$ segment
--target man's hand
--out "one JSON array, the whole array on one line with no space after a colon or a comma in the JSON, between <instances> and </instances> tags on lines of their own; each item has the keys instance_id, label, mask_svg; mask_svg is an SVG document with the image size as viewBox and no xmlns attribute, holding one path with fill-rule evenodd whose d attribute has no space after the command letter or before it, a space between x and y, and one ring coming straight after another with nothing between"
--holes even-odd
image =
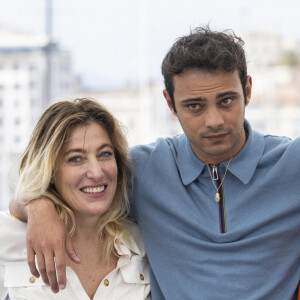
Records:
<instances>
[{"instance_id":1,"label":"man's hand","mask_svg":"<svg viewBox=\"0 0 300 300\"><path fill-rule=\"evenodd\" d=\"M64 289L66 285L66 272L65 251L68 255L75 263L81 263L73 248L71 242L71 238L64 224L58 215L53 204L49 199L44 198L31 201L27 206L28 221L27 234L27 255L29 267L32 274L37 277L41 275L44 282L50 285L53 292L57 293L60 289ZM36 255L39 272L38 272L35 261L35 257Z\"/></svg>"}]
</instances>

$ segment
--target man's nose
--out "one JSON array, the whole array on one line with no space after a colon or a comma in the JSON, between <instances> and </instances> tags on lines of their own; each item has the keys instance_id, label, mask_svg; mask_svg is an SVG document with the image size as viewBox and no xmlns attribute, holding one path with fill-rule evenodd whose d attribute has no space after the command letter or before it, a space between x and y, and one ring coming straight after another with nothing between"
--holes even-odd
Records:
<instances>
[{"instance_id":1,"label":"man's nose","mask_svg":"<svg viewBox=\"0 0 300 300\"><path fill-rule=\"evenodd\" d=\"M210 107L212 108L208 108L205 114L205 123L206 127L212 128L216 129L222 127L224 124L224 120L222 114L218 109L217 107Z\"/></svg>"}]
</instances>

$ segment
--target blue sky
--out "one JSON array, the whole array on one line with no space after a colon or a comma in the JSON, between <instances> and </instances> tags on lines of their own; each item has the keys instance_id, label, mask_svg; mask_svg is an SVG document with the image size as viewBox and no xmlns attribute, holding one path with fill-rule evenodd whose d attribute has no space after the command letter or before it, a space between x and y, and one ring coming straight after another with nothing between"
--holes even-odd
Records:
<instances>
[{"instance_id":1,"label":"blue sky","mask_svg":"<svg viewBox=\"0 0 300 300\"><path fill-rule=\"evenodd\" d=\"M160 79L160 64L164 55L174 40L178 37L189 32L190 28L209 23L213 29L225 29L230 28L241 35L245 32L253 31L258 32L271 27L278 31L282 35L286 35L300 40L300 19L298 15L300 8L300 1L296 0L275 1L263 0L242 1L234 0L209 0L205 1L187 0L116 0L112 1L94 0L53 0L53 36L63 47L71 52L75 72L79 74L87 87L98 89L110 87L116 87L137 82L141 71L153 79ZM45 0L0 0L0 24L9 26L35 33L43 33L45 29L44 22Z\"/></svg>"}]
</instances>

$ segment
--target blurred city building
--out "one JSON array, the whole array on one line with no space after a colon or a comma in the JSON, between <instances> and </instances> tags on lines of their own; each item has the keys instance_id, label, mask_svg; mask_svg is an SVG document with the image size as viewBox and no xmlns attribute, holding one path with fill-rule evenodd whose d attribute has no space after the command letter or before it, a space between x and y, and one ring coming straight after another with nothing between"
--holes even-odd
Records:
<instances>
[{"instance_id":1,"label":"blurred city building","mask_svg":"<svg viewBox=\"0 0 300 300\"><path fill-rule=\"evenodd\" d=\"M72 72L71 60L68 52L61 50L57 44L43 36L39 37L19 33L0 30L0 159L1 166L0 209L7 208L8 202L11 196L8 179L16 181L16 174L7 175L15 159L24 149L34 125L38 117L47 105L58 100L79 97L88 97L93 98L106 106L123 124L130 145L150 142L161 136L171 136L182 132L179 123L170 111L163 96L162 91L164 87L162 80L155 82L144 81L138 86L128 86L118 90L96 91L85 91L81 88L78 80ZM246 110L246 117L251 123L254 128L264 133L288 136L292 138L300 136L300 47L298 41L284 39L271 30L262 33L241 34L245 41L245 47L248 64L248 72L253 78L252 98Z\"/></svg>"},{"instance_id":2,"label":"blurred city building","mask_svg":"<svg viewBox=\"0 0 300 300\"><path fill-rule=\"evenodd\" d=\"M86 92L79 96L92 98L100 102L113 113L124 126L124 129L130 146L143 143L149 143L155 141L157 137L170 136L177 134L182 131L176 117L172 115L167 105L162 93L164 86L163 81L149 83L148 94L142 93L138 87L129 87L118 90L106 91L100 91Z\"/></svg>"},{"instance_id":3,"label":"blurred city building","mask_svg":"<svg viewBox=\"0 0 300 300\"><path fill-rule=\"evenodd\" d=\"M5 208L7 202L11 196L10 190L14 188L10 184L17 176L13 166L18 156L25 148L34 125L42 110L50 103L50 99L54 99L58 97L70 97L75 95L78 91L80 87L79 81L72 72L70 56L68 52L60 49L58 44L43 35L39 36L0 27L0 162L1 166L0 171L0 209Z\"/></svg>"},{"instance_id":4,"label":"blurred city building","mask_svg":"<svg viewBox=\"0 0 300 300\"><path fill-rule=\"evenodd\" d=\"M295 138L300 136L300 45L299 41L282 37L271 29L262 32L242 35L244 38L248 64L248 73L252 76L253 82L252 97L249 105L246 110L246 118L250 121L254 128L264 133L285 136Z\"/></svg>"}]
</instances>

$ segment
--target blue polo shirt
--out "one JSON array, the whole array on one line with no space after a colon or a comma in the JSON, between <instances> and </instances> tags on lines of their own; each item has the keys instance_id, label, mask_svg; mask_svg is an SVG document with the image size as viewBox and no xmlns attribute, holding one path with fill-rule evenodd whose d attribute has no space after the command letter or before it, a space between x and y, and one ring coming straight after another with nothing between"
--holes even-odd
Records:
<instances>
[{"instance_id":1,"label":"blue polo shirt","mask_svg":"<svg viewBox=\"0 0 300 300\"><path fill-rule=\"evenodd\" d=\"M196 157L186 136L180 135L170 138L159 138L154 144L132 147L131 152L134 174L129 185L129 191L133 215L137 220L141 228L151 267L151 286L153 299L183 300L194 299L230 300L243 299L294 299L300 274L300 138L293 141L287 138L261 134L253 130L246 120L245 126L249 133L247 141L242 150L231 160L226 177L223 183L224 191L224 209L227 230L224 234L220 232L220 206L214 199L216 192L206 165ZM227 161L218 166L221 174L224 175Z\"/></svg>"}]
</instances>

